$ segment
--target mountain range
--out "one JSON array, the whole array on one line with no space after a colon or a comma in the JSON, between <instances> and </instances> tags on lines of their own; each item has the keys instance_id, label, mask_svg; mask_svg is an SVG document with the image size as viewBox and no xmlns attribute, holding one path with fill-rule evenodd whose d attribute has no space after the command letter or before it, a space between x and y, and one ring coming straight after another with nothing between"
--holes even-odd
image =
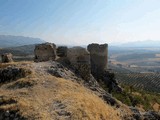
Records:
<instances>
[{"instance_id":1,"label":"mountain range","mask_svg":"<svg viewBox=\"0 0 160 120\"><path fill-rule=\"evenodd\" d=\"M29 37L19 36L5 35L0 35L0 48L10 47L14 47L26 45L35 44L44 43L45 41L39 38L35 38Z\"/></svg>"},{"instance_id":2,"label":"mountain range","mask_svg":"<svg viewBox=\"0 0 160 120\"><path fill-rule=\"evenodd\" d=\"M140 48L144 47L142 48L147 47L153 48L156 47L160 47L160 41L156 40L145 40L143 41L137 41L125 43L120 45L120 47L142 47Z\"/></svg>"}]
</instances>

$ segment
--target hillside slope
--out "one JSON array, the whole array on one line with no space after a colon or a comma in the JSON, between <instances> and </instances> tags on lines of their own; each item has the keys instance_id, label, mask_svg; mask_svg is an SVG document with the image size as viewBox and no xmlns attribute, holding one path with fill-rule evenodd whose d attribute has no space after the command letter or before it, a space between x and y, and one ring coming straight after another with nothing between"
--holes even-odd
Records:
<instances>
[{"instance_id":1,"label":"hillside slope","mask_svg":"<svg viewBox=\"0 0 160 120\"><path fill-rule=\"evenodd\" d=\"M103 89L94 78L86 81L81 78L70 69L55 61L49 61L47 62L41 62L37 63L33 62L22 62L4 63L0 63L0 120L156 120L160 119L160 113L153 111L145 111L139 110L135 107L128 106L123 104L119 101L114 98Z\"/></svg>"},{"instance_id":2,"label":"hillside slope","mask_svg":"<svg viewBox=\"0 0 160 120\"><path fill-rule=\"evenodd\" d=\"M0 49L0 54L8 53L12 53L14 56L20 56L33 55L34 53L35 44L31 44L33 45L27 45L15 47L9 47Z\"/></svg>"},{"instance_id":3,"label":"hillside slope","mask_svg":"<svg viewBox=\"0 0 160 120\"><path fill-rule=\"evenodd\" d=\"M1 75L0 98L0 120L5 119L11 119L15 118L24 120L27 119L32 120L30 119L45 120L117 120L121 119L119 111L114 109L114 108L107 104L92 91L88 89L81 84L76 82L77 81L62 78L58 78L49 74L46 68L52 64L50 63L14 63L10 64L1 64L1 69L4 69L10 65L9 69L14 67L14 72L16 68L22 68L25 70L20 70L23 74L18 75L12 79L7 82L3 82ZM71 73L69 72L66 71L66 74Z\"/></svg>"},{"instance_id":4,"label":"hillside slope","mask_svg":"<svg viewBox=\"0 0 160 120\"><path fill-rule=\"evenodd\" d=\"M36 44L43 43L46 41L39 39L41 38L35 38L29 37L19 36L5 35L0 35L0 48L11 47L21 46L25 45Z\"/></svg>"}]
</instances>

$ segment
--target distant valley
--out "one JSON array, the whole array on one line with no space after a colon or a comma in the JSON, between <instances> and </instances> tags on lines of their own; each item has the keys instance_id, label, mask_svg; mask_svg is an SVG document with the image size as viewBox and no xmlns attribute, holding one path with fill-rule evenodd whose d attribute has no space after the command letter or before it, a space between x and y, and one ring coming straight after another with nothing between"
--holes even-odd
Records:
<instances>
[{"instance_id":1,"label":"distant valley","mask_svg":"<svg viewBox=\"0 0 160 120\"><path fill-rule=\"evenodd\" d=\"M160 41L158 40L146 40L142 41L138 41L130 42L119 45L119 46L124 47L126 47L139 48L137 47L142 48L150 47L151 48L160 47Z\"/></svg>"}]
</instances>

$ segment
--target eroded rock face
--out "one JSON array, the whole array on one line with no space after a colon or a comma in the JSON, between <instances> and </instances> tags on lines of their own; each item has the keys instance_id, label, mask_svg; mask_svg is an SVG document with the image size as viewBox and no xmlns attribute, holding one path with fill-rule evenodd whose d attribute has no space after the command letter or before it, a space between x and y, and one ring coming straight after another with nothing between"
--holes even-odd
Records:
<instances>
[{"instance_id":1,"label":"eroded rock face","mask_svg":"<svg viewBox=\"0 0 160 120\"><path fill-rule=\"evenodd\" d=\"M102 82L103 80L105 84L108 88L108 93L111 93L112 91L113 90L119 93L121 93L123 90L119 85L115 78L115 74L112 72L108 71L104 71L103 76L101 78Z\"/></svg>"},{"instance_id":2,"label":"eroded rock face","mask_svg":"<svg viewBox=\"0 0 160 120\"><path fill-rule=\"evenodd\" d=\"M3 83L12 81L16 80L20 78L22 78L32 73L31 72L31 71L27 69L15 67L9 66L10 67L3 68L1 69L0 67L0 83Z\"/></svg>"},{"instance_id":3,"label":"eroded rock face","mask_svg":"<svg viewBox=\"0 0 160 120\"><path fill-rule=\"evenodd\" d=\"M75 72L77 72L83 79L88 80L90 79L91 70L90 67L90 55L88 51L84 48L80 47L74 47L69 49L68 48L67 54L67 58L72 66L75 68Z\"/></svg>"},{"instance_id":4,"label":"eroded rock face","mask_svg":"<svg viewBox=\"0 0 160 120\"><path fill-rule=\"evenodd\" d=\"M18 107L18 104L16 103L18 103L15 99L4 96L0 96L0 120L27 120L27 119L20 115ZM9 109L3 109L6 108L2 106L7 106L11 108ZM11 106L13 107L10 107Z\"/></svg>"},{"instance_id":5,"label":"eroded rock face","mask_svg":"<svg viewBox=\"0 0 160 120\"><path fill-rule=\"evenodd\" d=\"M143 112L139 111L136 107L129 107L130 109L133 113L131 117L132 119L141 120L159 120L160 118L160 113L155 111L149 111Z\"/></svg>"},{"instance_id":6,"label":"eroded rock face","mask_svg":"<svg viewBox=\"0 0 160 120\"><path fill-rule=\"evenodd\" d=\"M2 61L1 59L2 63L6 63L14 61L13 60L13 55L10 53L4 53L6 54L2 54L1 57Z\"/></svg>"},{"instance_id":7,"label":"eroded rock face","mask_svg":"<svg viewBox=\"0 0 160 120\"><path fill-rule=\"evenodd\" d=\"M45 44L40 44L35 46L34 54L35 52L35 57L34 61L37 62L46 61L51 60L55 60L56 56L56 45L55 44L47 43L43 43Z\"/></svg>"},{"instance_id":8,"label":"eroded rock face","mask_svg":"<svg viewBox=\"0 0 160 120\"><path fill-rule=\"evenodd\" d=\"M95 78L99 78L102 73L103 75L103 72L107 69L108 57L108 44L98 44L92 43L94 44L89 44L87 48L87 49L90 53L91 61L91 72Z\"/></svg>"}]
</instances>

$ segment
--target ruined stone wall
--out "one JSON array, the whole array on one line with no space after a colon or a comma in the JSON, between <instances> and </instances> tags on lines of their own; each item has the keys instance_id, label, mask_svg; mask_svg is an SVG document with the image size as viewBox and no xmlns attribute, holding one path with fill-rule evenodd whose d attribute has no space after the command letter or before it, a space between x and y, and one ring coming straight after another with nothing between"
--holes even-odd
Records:
<instances>
[{"instance_id":1,"label":"ruined stone wall","mask_svg":"<svg viewBox=\"0 0 160 120\"><path fill-rule=\"evenodd\" d=\"M103 72L107 69L108 57L108 44L99 44L101 45L97 44L93 43L94 44L89 44L87 48L87 49L90 53L91 61L91 73L92 73L94 77L99 78L102 76L100 75L104 73Z\"/></svg>"},{"instance_id":2,"label":"ruined stone wall","mask_svg":"<svg viewBox=\"0 0 160 120\"><path fill-rule=\"evenodd\" d=\"M35 57L34 61L37 62L46 61L51 60L55 60L56 56L56 45L55 44L47 43L43 43L45 44L40 44L35 46L35 50L34 51Z\"/></svg>"},{"instance_id":3,"label":"ruined stone wall","mask_svg":"<svg viewBox=\"0 0 160 120\"><path fill-rule=\"evenodd\" d=\"M96 84L94 78L95 78L104 82L104 83L109 89L110 94L112 90L115 89L119 91L123 91L122 90L118 85L118 84L115 80L112 73L107 72L108 54L108 45L106 44L100 44L102 45L96 44L92 44L88 45L87 49L80 47L66 48L68 47L62 46L61 46L56 49L56 46L53 44L46 43L48 44L41 44L36 46L35 49L35 61L42 61L55 60L56 56L57 55L58 56L56 60L63 64L64 65L69 66L69 68L72 68L77 75L79 75L85 80L91 84ZM62 76L59 74L57 74L57 72L55 68L50 71L51 72L58 76Z\"/></svg>"},{"instance_id":4,"label":"ruined stone wall","mask_svg":"<svg viewBox=\"0 0 160 120\"><path fill-rule=\"evenodd\" d=\"M90 55L88 51L84 48L80 47L72 47L74 48L69 48L67 52L67 58L72 66L75 68L75 72L77 72L83 79L88 80L90 79L91 70L90 65Z\"/></svg>"},{"instance_id":5,"label":"ruined stone wall","mask_svg":"<svg viewBox=\"0 0 160 120\"><path fill-rule=\"evenodd\" d=\"M91 72L95 78L102 78L103 76L104 71L107 69L108 55L108 45L106 44L98 45L100 44L92 44L88 45L87 49L80 47L66 48L68 47L62 46L61 46L56 49L56 45L49 43L44 43L46 44L41 44L36 46L35 49L35 61L39 61L38 62L42 61L55 60L57 54L58 58L59 56L58 60L63 62L63 60L66 60L68 65L68 61L72 67L83 79L88 80L90 79Z\"/></svg>"}]
</instances>

